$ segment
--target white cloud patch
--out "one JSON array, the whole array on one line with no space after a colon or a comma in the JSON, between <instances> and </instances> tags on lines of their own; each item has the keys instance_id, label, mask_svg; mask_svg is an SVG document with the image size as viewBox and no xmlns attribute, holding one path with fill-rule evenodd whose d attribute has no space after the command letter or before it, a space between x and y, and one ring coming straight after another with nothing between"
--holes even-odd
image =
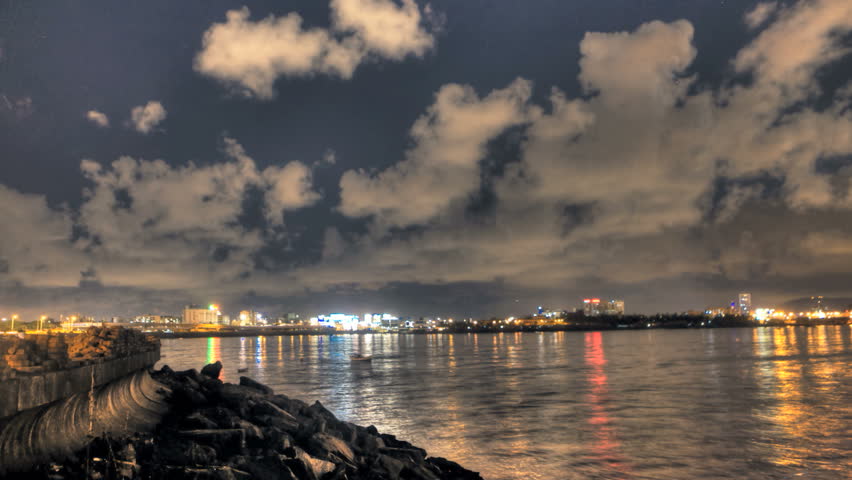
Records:
<instances>
[{"instance_id":1,"label":"white cloud patch","mask_svg":"<svg viewBox=\"0 0 852 480\"><path fill-rule=\"evenodd\" d=\"M751 10L745 14L744 21L749 28L754 29L762 25L775 13L778 8L777 2L762 2L758 4Z\"/></svg>"},{"instance_id":2,"label":"white cloud patch","mask_svg":"<svg viewBox=\"0 0 852 480\"><path fill-rule=\"evenodd\" d=\"M257 183L264 192L264 201L267 220L274 225L282 225L284 211L300 209L314 204L320 198L319 194L312 190L312 181L311 170L301 162L292 161L282 167L276 166L269 166L261 172L257 172L252 175L252 183ZM225 151L229 156L242 163L251 164L253 169L254 162L246 153L242 146L233 138L225 138Z\"/></svg>"},{"instance_id":3,"label":"white cloud patch","mask_svg":"<svg viewBox=\"0 0 852 480\"><path fill-rule=\"evenodd\" d=\"M167 112L163 106L159 101L149 101L146 105L133 107L131 111L131 123L134 129L141 133L145 134L149 133L166 118Z\"/></svg>"},{"instance_id":4,"label":"white cloud patch","mask_svg":"<svg viewBox=\"0 0 852 480\"><path fill-rule=\"evenodd\" d=\"M49 206L44 196L21 193L0 184L0 224L4 225L4 232L0 237L0 279L9 278L29 286L76 286L80 270L85 268L86 260L71 246L72 215L64 209L54 209Z\"/></svg>"},{"instance_id":5,"label":"white cloud patch","mask_svg":"<svg viewBox=\"0 0 852 480\"><path fill-rule=\"evenodd\" d=\"M352 217L375 216L383 225L399 227L426 222L457 200L463 199L479 187L479 162L485 153L486 144L508 128L528 121L529 115L526 104L531 94L531 83L519 78L506 88L492 92L481 99L471 87L453 84L441 88L428 112L417 120L410 131L416 146L408 151L405 160L375 176L363 171L346 171L341 180L341 212Z\"/></svg>"},{"instance_id":6,"label":"white cloud patch","mask_svg":"<svg viewBox=\"0 0 852 480\"><path fill-rule=\"evenodd\" d=\"M423 19L419 8L413 0L402 0L400 5L394 1L384 0L331 0L332 22L336 30L346 32L354 32L358 38L362 40L366 49L376 53L385 58L399 60L409 55L421 56L434 46L434 37L423 28Z\"/></svg>"},{"instance_id":7,"label":"white cloud patch","mask_svg":"<svg viewBox=\"0 0 852 480\"><path fill-rule=\"evenodd\" d=\"M580 45L582 57L580 62L581 72L579 78L584 88L589 91L599 91L602 97L615 106L631 101L641 100L646 107L650 105L662 107L670 106L686 90L687 82L680 82L675 76L691 64L696 55L696 50L691 43L694 31L692 24L684 19L669 24L658 21L654 21L641 25L635 32L603 33L587 32Z\"/></svg>"},{"instance_id":8,"label":"white cloud patch","mask_svg":"<svg viewBox=\"0 0 852 480\"><path fill-rule=\"evenodd\" d=\"M391 0L334 0L331 5L333 30L321 28L304 28L302 16L294 12L281 17L270 15L260 20L252 21L248 7L227 11L225 23L215 23L204 33L202 50L196 55L194 67L196 71L217 79L248 96L264 99L275 97L274 83L280 76L302 76L322 74L348 79L362 62L371 56L399 61L409 55L421 56L433 46L434 38L424 29L419 8L412 0L404 0L401 5Z\"/></svg>"},{"instance_id":9,"label":"white cloud patch","mask_svg":"<svg viewBox=\"0 0 852 480\"><path fill-rule=\"evenodd\" d=\"M105 128L109 126L109 120L106 114L95 110L91 110L87 112L86 117L89 121L101 128Z\"/></svg>"}]
</instances>

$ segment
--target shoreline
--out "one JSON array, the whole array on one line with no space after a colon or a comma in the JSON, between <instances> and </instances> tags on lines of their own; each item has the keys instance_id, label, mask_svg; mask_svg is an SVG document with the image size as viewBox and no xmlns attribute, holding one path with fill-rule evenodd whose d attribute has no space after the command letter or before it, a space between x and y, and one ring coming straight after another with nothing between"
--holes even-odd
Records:
<instances>
[{"instance_id":1,"label":"shoreline","mask_svg":"<svg viewBox=\"0 0 852 480\"><path fill-rule=\"evenodd\" d=\"M279 336L300 336L304 335L317 336L350 335L436 335L482 333L525 333L548 332L584 332L607 331L631 331L660 329L667 330L690 329L758 328L841 326L847 326L852 325L849 320L841 321L815 321L787 324L737 324L697 326L693 325L655 325L650 327L632 326L549 326L530 328L476 328L435 331L415 330L391 332L364 330L360 331L341 331L329 329L302 329L295 331L289 328L282 329L276 327L244 328L234 331L195 331L175 332L145 331L146 334L162 339L247 337L262 336L270 337Z\"/></svg>"}]
</instances>

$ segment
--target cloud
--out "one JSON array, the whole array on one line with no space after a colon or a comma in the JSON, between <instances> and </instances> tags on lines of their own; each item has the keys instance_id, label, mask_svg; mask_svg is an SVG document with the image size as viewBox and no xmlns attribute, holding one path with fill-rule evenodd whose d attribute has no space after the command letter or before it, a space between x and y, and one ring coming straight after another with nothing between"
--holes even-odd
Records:
<instances>
[{"instance_id":1,"label":"cloud","mask_svg":"<svg viewBox=\"0 0 852 480\"><path fill-rule=\"evenodd\" d=\"M733 63L738 72L754 72L760 84L773 86L779 89L780 93L789 96L786 101L794 101L815 88L814 73L819 67L837 60L850 53L850 49L842 43L843 33L848 33L852 27L852 3L840 0L816 0L799 2L778 12L776 21L767 27L751 44L740 50Z\"/></svg>"},{"instance_id":2,"label":"cloud","mask_svg":"<svg viewBox=\"0 0 852 480\"><path fill-rule=\"evenodd\" d=\"M133 107L131 111L131 122L133 127L139 132L145 134L149 133L166 118L167 112L159 101L149 101L146 105Z\"/></svg>"},{"instance_id":3,"label":"cloud","mask_svg":"<svg viewBox=\"0 0 852 480\"><path fill-rule=\"evenodd\" d=\"M332 0L330 5L332 13L332 22L336 30L344 32L354 32L358 38L362 40L366 49L389 59L400 60L409 55L421 56L434 46L434 37L422 27L423 19L419 8L413 0L402 0L400 5L390 0Z\"/></svg>"},{"instance_id":4,"label":"cloud","mask_svg":"<svg viewBox=\"0 0 852 480\"><path fill-rule=\"evenodd\" d=\"M615 104L645 99L643 103L663 107L671 105L685 91L687 82L679 82L677 75L690 65L696 55L696 50L691 43L694 29L690 22L682 19L668 24L658 21L643 24L633 32L605 33L587 32L580 45L581 58L579 79L583 87L590 92L597 91L607 101Z\"/></svg>"},{"instance_id":5,"label":"cloud","mask_svg":"<svg viewBox=\"0 0 852 480\"><path fill-rule=\"evenodd\" d=\"M751 10L745 14L744 21L749 28L754 29L760 26L766 22L778 8L777 2L762 2L758 4Z\"/></svg>"},{"instance_id":6,"label":"cloud","mask_svg":"<svg viewBox=\"0 0 852 480\"><path fill-rule=\"evenodd\" d=\"M415 145L406 155L405 160L374 176L362 170L345 172L340 181L341 193L340 211L350 217L375 216L377 221L387 226L398 227L424 223L439 213L456 200L463 199L479 188L479 162L485 154L485 145L508 128L528 121L529 115L526 104L530 97L532 87L529 81L518 79L504 89L496 90L481 99L471 87L454 84L446 85L437 93L434 105L412 125L410 133Z\"/></svg>"},{"instance_id":7,"label":"cloud","mask_svg":"<svg viewBox=\"0 0 852 480\"><path fill-rule=\"evenodd\" d=\"M105 128L109 126L109 121L108 117L104 113L94 110L87 111L86 118L90 121L101 128Z\"/></svg>"},{"instance_id":8,"label":"cloud","mask_svg":"<svg viewBox=\"0 0 852 480\"><path fill-rule=\"evenodd\" d=\"M320 74L349 79L360 64L370 57L400 60L409 55L421 56L434 45L433 37L423 29L420 10L412 0L406 0L400 5L391 0L334 0L331 4L333 30L321 28L303 28L303 18L295 11L280 17L272 15L257 21L251 21L248 7L226 12L226 22L212 24L203 35L202 49L195 58L194 67L198 72L216 79L250 97L269 100L275 96L274 83L281 76L306 76Z\"/></svg>"},{"instance_id":9,"label":"cloud","mask_svg":"<svg viewBox=\"0 0 852 480\"><path fill-rule=\"evenodd\" d=\"M313 204L320 199L320 195L312 189L312 179L311 170L301 162L292 161L282 167L276 166L271 166L253 175L251 181L257 184L264 192L264 203L267 220L274 225L281 225L283 221L282 213L286 210L295 210L309 206ZM225 150L228 155L241 163L254 165L253 160L246 154L244 149L234 138L224 138Z\"/></svg>"},{"instance_id":10,"label":"cloud","mask_svg":"<svg viewBox=\"0 0 852 480\"><path fill-rule=\"evenodd\" d=\"M73 249L71 242L73 221L71 213L63 209L54 209L49 206L44 196L21 193L0 184L0 222L4 227L4 233L0 237L0 284L10 280L30 286L61 285L73 285L77 282L74 277L85 265L85 259Z\"/></svg>"},{"instance_id":11,"label":"cloud","mask_svg":"<svg viewBox=\"0 0 852 480\"><path fill-rule=\"evenodd\" d=\"M829 228L813 222L817 212L849 211L848 168L825 173L814 166L819 159L852 154L852 122L847 89L840 89L829 106L818 111L806 104L790 109L818 88L815 70L841 58L846 50L837 40L850 31L848 1L803 2L781 12L733 61L739 72L751 71L755 76L750 84L724 83L714 89L704 86L690 90L697 78L685 76L698 53L692 44L693 28L689 21L649 22L630 32L588 33L582 40L579 79L589 96L573 99L553 88L547 110L532 103L528 95L509 95L513 121L496 121L491 128L478 129L480 110L457 109L471 114L457 124L435 120L456 103L437 101L412 130L437 133L417 136L405 159L381 172L347 171L341 180L341 212L352 217L370 216L378 227L423 226L418 230L402 232L376 228L352 243L346 254L308 269L300 277L314 288L336 283L367 282L376 288L389 281L433 283L491 281L544 288L557 282L567 287L591 277L626 284L689 276L740 282L771 278L798 278L818 271L796 243L809 228ZM511 125L521 125L520 162L511 163L491 180L494 208L485 221L471 222L467 214L472 192L481 188L483 144ZM442 151L460 151L459 162L443 161ZM451 97L457 86L444 86L436 98ZM486 101L473 98L458 105L478 105ZM792 44L809 41L804 54Z\"/></svg>"}]
</instances>

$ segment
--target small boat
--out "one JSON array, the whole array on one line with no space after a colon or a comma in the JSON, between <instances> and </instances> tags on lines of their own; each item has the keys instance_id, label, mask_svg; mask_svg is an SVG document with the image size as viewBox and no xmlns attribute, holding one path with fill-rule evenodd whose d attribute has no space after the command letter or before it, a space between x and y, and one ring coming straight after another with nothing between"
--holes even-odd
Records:
<instances>
[{"instance_id":1,"label":"small boat","mask_svg":"<svg viewBox=\"0 0 852 480\"><path fill-rule=\"evenodd\" d=\"M372 355L352 354L350 356L351 361L371 361L372 359Z\"/></svg>"},{"instance_id":2,"label":"small boat","mask_svg":"<svg viewBox=\"0 0 852 480\"><path fill-rule=\"evenodd\" d=\"M237 372L239 373L243 373L247 372L248 368L238 368Z\"/></svg>"}]
</instances>

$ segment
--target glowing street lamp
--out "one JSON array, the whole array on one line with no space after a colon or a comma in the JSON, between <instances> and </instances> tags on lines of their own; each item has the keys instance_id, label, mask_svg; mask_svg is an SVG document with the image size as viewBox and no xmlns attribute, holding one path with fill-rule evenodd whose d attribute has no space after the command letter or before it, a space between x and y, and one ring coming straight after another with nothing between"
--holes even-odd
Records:
<instances>
[{"instance_id":1,"label":"glowing street lamp","mask_svg":"<svg viewBox=\"0 0 852 480\"><path fill-rule=\"evenodd\" d=\"M43 330L44 328L44 322L46 321L47 317L46 315L41 315L39 321L39 330Z\"/></svg>"}]
</instances>

